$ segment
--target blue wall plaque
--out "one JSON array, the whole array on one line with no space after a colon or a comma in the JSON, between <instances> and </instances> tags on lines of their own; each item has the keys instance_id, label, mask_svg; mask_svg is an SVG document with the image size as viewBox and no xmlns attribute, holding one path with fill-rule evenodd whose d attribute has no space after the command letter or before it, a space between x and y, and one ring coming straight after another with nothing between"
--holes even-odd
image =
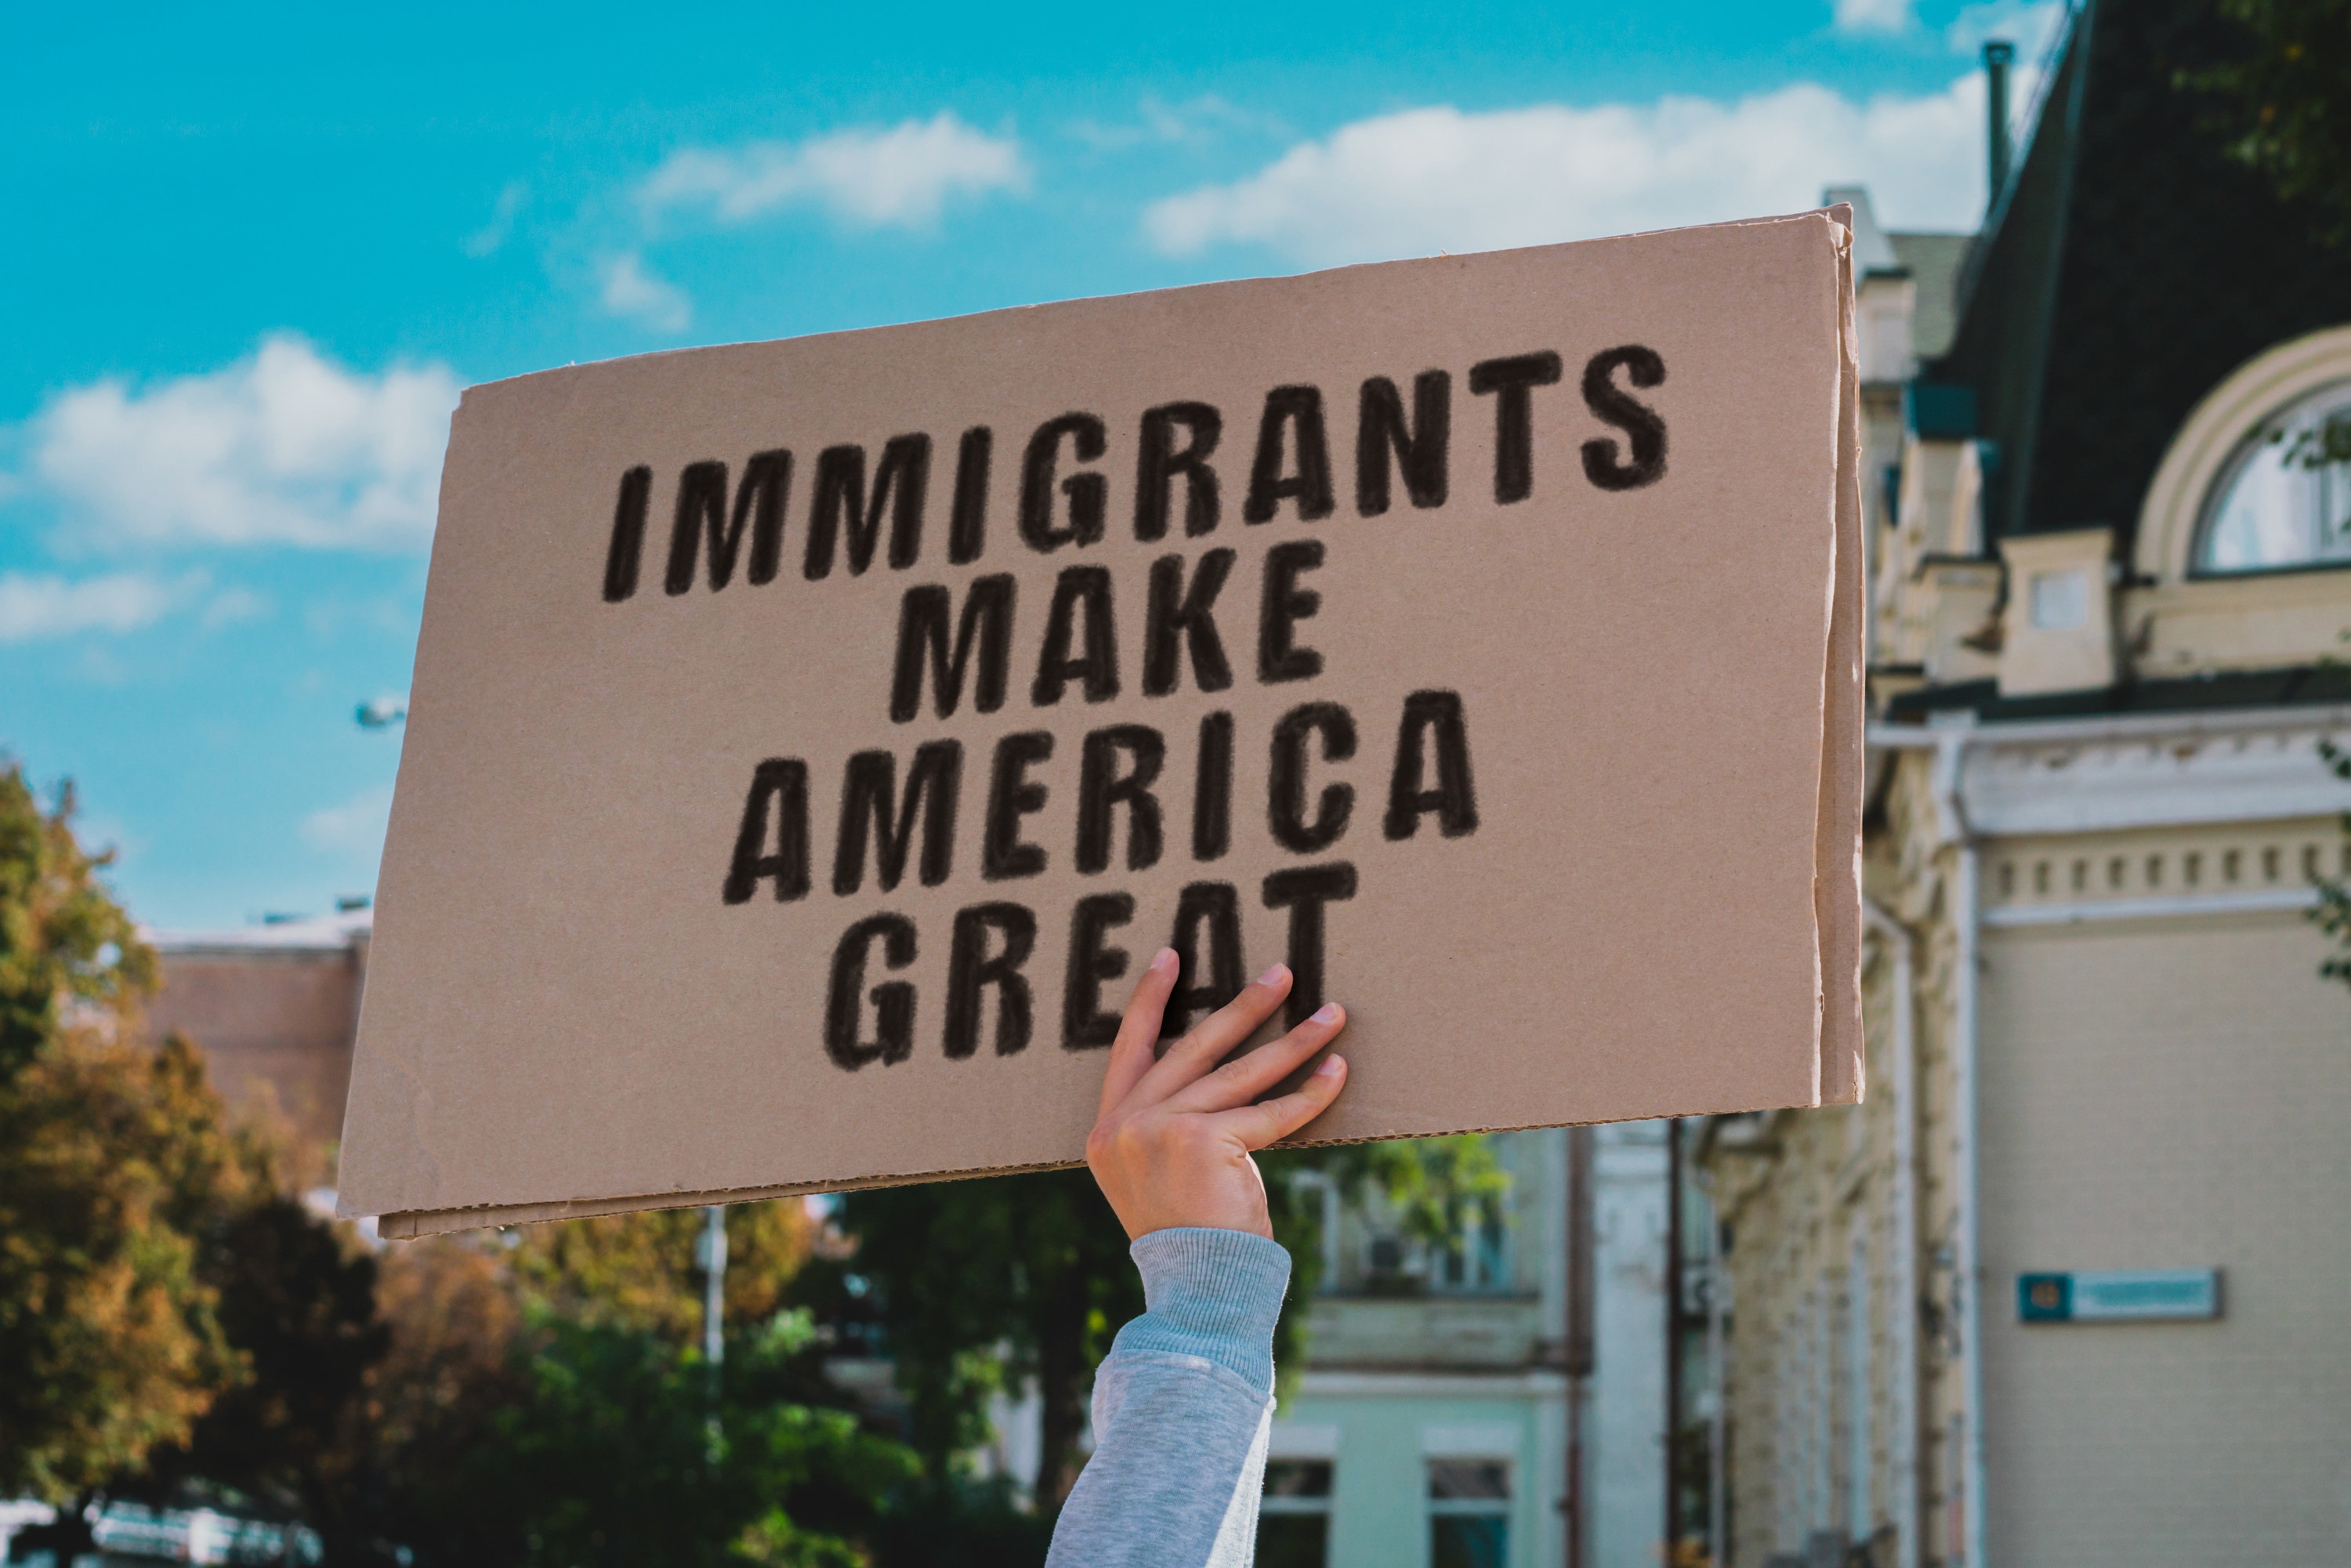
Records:
<instances>
[{"instance_id":1,"label":"blue wall plaque","mask_svg":"<svg viewBox=\"0 0 2351 1568\"><path fill-rule=\"evenodd\" d=\"M2092 1270L2021 1274L2018 1279L2018 1315L2022 1323L2130 1321L2197 1321L2217 1319L2220 1313L2219 1270L2211 1269Z\"/></svg>"}]
</instances>

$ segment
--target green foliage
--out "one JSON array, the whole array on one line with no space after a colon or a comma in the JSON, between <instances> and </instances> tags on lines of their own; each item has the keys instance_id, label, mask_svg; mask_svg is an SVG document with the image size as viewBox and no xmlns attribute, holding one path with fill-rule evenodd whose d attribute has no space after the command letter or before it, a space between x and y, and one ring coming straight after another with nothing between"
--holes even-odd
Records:
<instances>
[{"instance_id":1,"label":"green foliage","mask_svg":"<svg viewBox=\"0 0 2351 1568\"><path fill-rule=\"evenodd\" d=\"M514 1275L530 1300L553 1312L588 1322L637 1328L684 1342L701 1334L704 1303L695 1248L705 1220L701 1207L690 1207L608 1216L524 1228L515 1233ZM784 1287L809 1255L813 1228L799 1201L729 1205L726 1213L729 1261L725 1280L724 1320L732 1326L766 1322L781 1306Z\"/></svg>"},{"instance_id":2,"label":"green foliage","mask_svg":"<svg viewBox=\"0 0 2351 1568\"><path fill-rule=\"evenodd\" d=\"M857 1245L853 1261L829 1270L811 1270L810 1297L839 1312L851 1280L868 1285L872 1309L909 1407L913 1439L935 1484L946 1485L956 1456L985 1439L985 1403L991 1391L1036 1380L1044 1404L1040 1492L1056 1505L1074 1480L1086 1390L1117 1329L1144 1307L1123 1231L1089 1173L1079 1169L885 1188L844 1196L836 1220Z\"/></svg>"},{"instance_id":3,"label":"green foliage","mask_svg":"<svg viewBox=\"0 0 2351 1568\"><path fill-rule=\"evenodd\" d=\"M155 984L155 961L71 834L71 792L44 813L17 767L0 769L0 1492L80 1504L94 1494L225 1499L308 1521L323 1537L329 1563L451 1564L744 1563L843 1568L869 1560L862 1542L918 1476L914 1456L827 1401L805 1319L776 1310L811 1239L799 1204L739 1205L729 1210L728 1359L718 1405L696 1353L702 1294L692 1260L698 1210L536 1227L511 1248L449 1240L397 1249L379 1262L285 1194L276 1152L259 1130L232 1125L193 1042L143 1040L136 1004ZM87 1531L71 1507L53 1546L87 1551Z\"/></svg>"},{"instance_id":4,"label":"green foliage","mask_svg":"<svg viewBox=\"0 0 2351 1568\"><path fill-rule=\"evenodd\" d=\"M168 1445L150 1455L141 1472L119 1479L114 1490L164 1500L178 1491L226 1489L257 1501L274 1514L302 1519L320 1533L332 1559L343 1560L366 1529L355 1488L365 1460L364 1398L371 1374L389 1350L390 1330L376 1308L376 1261L296 1201L272 1191L204 1228L202 1273L217 1292L219 1322L247 1373L198 1419L185 1443Z\"/></svg>"},{"instance_id":5,"label":"green foliage","mask_svg":"<svg viewBox=\"0 0 2351 1568\"><path fill-rule=\"evenodd\" d=\"M153 1446L186 1437L193 1422L241 1371L217 1319L217 1292L198 1277L198 1244L184 1221L204 1197L203 1175L225 1151L201 1096L201 1069L183 1041L155 1058L133 1048L81 1039L54 1040L0 1087L0 1494L62 1500L138 1465Z\"/></svg>"},{"instance_id":6,"label":"green foliage","mask_svg":"<svg viewBox=\"0 0 2351 1568\"><path fill-rule=\"evenodd\" d=\"M1359 1202L1377 1197L1403 1235L1437 1247L1451 1243L1506 1190L1507 1178L1482 1134L1463 1135L1272 1151L1258 1156L1267 1182L1276 1237L1294 1255L1290 1300L1309 1298L1320 1283L1322 1209L1313 1187L1298 1178L1312 1175L1337 1187L1343 1197Z\"/></svg>"},{"instance_id":7,"label":"green foliage","mask_svg":"<svg viewBox=\"0 0 2351 1568\"><path fill-rule=\"evenodd\" d=\"M96 875L113 859L111 853L85 854L70 829L76 802L70 784L61 787L55 811L43 813L19 763L0 764L0 1082L15 1074L58 1038L65 1009L75 1002L118 1014L151 992L156 979L155 956L138 937L132 919L117 904Z\"/></svg>"},{"instance_id":8,"label":"green foliage","mask_svg":"<svg viewBox=\"0 0 2351 1568\"><path fill-rule=\"evenodd\" d=\"M2232 158L2265 175L2283 199L2309 202L2317 209L2325 235L2338 246L2351 239L2351 0L2218 0L2218 13L2235 26L2238 47L2208 67L2179 72L2179 84L2207 96L2211 121Z\"/></svg>"},{"instance_id":9,"label":"green foliage","mask_svg":"<svg viewBox=\"0 0 2351 1568\"><path fill-rule=\"evenodd\" d=\"M273 1196L269 1151L256 1135L232 1127L193 1044L176 1036L152 1050L140 1040L136 1007L155 983L154 957L97 876L109 857L84 853L71 831L71 789L45 814L16 764L0 769L0 1494L66 1499L135 1473L158 1447L183 1442L220 1395L254 1380L254 1353L226 1325L223 1271L240 1223Z\"/></svg>"},{"instance_id":10,"label":"green foliage","mask_svg":"<svg viewBox=\"0 0 2351 1568\"><path fill-rule=\"evenodd\" d=\"M2333 943L2337 951L2319 967L2320 977L2351 985L2351 880L2320 876L2314 880L2319 901L2306 915ZM2351 752L2323 737L2318 744L2319 754L2337 778L2351 783ZM2347 842L2351 842L2351 813L2345 813L2341 822Z\"/></svg>"},{"instance_id":11,"label":"green foliage","mask_svg":"<svg viewBox=\"0 0 2351 1568\"><path fill-rule=\"evenodd\" d=\"M913 1479L916 1464L904 1447L865 1432L851 1413L797 1403L798 1357L810 1338L806 1317L789 1312L729 1336L720 1400L714 1407L701 1356L644 1329L546 1316L530 1325L514 1397L488 1418L482 1442L438 1489L409 1497L395 1523L423 1563L575 1568L657 1563L684 1568L746 1563L807 1568L850 1568L866 1557L856 1539L872 1526L882 1497Z\"/></svg>"},{"instance_id":12,"label":"green foliage","mask_svg":"<svg viewBox=\"0 0 2351 1568\"><path fill-rule=\"evenodd\" d=\"M1035 1568L1047 1555L1053 1527L1052 1512L1028 1508L1008 1477L982 1480L953 1476L942 1483L926 1480L895 1493L869 1535L875 1568Z\"/></svg>"}]
</instances>

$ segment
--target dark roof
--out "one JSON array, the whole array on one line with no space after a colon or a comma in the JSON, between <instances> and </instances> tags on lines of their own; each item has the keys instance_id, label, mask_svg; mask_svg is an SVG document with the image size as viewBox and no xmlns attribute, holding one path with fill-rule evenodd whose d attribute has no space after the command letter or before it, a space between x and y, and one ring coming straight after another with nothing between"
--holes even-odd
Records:
<instances>
[{"instance_id":1,"label":"dark roof","mask_svg":"<svg viewBox=\"0 0 2351 1568\"><path fill-rule=\"evenodd\" d=\"M2321 246L2310 210L2281 204L2257 175L2227 160L2197 98L2173 86L2175 73L2222 52L2234 36L2201 0L2088 0L2074 19L2025 157L1965 265L1954 342L1928 378L1972 385L1979 399L1979 434L1996 443L1997 475L1987 500L1991 531L2027 533L2112 524L2127 549L2142 498L2168 443L2195 403L2237 366L2275 343L2351 319L2351 254Z\"/></svg>"},{"instance_id":2,"label":"dark roof","mask_svg":"<svg viewBox=\"0 0 2351 1568\"><path fill-rule=\"evenodd\" d=\"M1886 236L1899 262L1914 279L1916 293L1912 329L1913 350L1922 360L1935 359L1949 351L1956 326L1956 294L1960 269L1973 235L1935 233L1889 233Z\"/></svg>"},{"instance_id":3,"label":"dark roof","mask_svg":"<svg viewBox=\"0 0 2351 1568\"><path fill-rule=\"evenodd\" d=\"M1891 698L1881 716L1891 724L1918 724L1934 713L1970 710L1985 722L2351 703L2351 666L2327 664L2246 672L2217 673L2204 676L2121 683L2108 688L2001 698L1992 679L1915 689Z\"/></svg>"}]
</instances>

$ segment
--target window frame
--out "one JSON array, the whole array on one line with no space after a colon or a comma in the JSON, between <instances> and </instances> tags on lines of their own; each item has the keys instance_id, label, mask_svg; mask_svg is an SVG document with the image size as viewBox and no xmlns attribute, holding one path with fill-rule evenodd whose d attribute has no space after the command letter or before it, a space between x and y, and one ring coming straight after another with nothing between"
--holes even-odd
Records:
<instances>
[{"instance_id":1,"label":"window frame","mask_svg":"<svg viewBox=\"0 0 2351 1568\"><path fill-rule=\"evenodd\" d=\"M1516 1456L1497 1454L1426 1454L1423 1464L1425 1516L1432 1563L1435 1558L1440 1522L1448 1520L1494 1521L1499 1527L1500 1556L1506 1564L1510 1559L1518 1503L1519 1464ZM1437 1497L1435 1493L1437 1467L1442 1465L1492 1467L1500 1472L1502 1490L1500 1496Z\"/></svg>"},{"instance_id":2,"label":"window frame","mask_svg":"<svg viewBox=\"0 0 2351 1568\"><path fill-rule=\"evenodd\" d=\"M2208 555L2225 505L2246 473L2278 439L2289 422L2314 407L2338 419L2351 420L2351 375L2343 375L2304 388L2268 409L2259 419L2239 433L2203 492L2188 543L2185 580L2195 583L2351 570L2351 548L2344 555L2242 568L2220 568L2209 564ZM2317 484L2314 470L2307 483Z\"/></svg>"}]
</instances>

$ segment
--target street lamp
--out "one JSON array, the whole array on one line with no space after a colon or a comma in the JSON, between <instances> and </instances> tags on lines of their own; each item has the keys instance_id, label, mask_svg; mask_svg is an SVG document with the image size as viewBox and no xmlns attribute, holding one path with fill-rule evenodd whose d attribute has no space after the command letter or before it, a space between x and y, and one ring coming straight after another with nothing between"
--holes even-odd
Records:
<instances>
[{"instance_id":1,"label":"street lamp","mask_svg":"<svg viewBox=\"0 0 2351 1568\"><path fill-rule=\"evenodd\" d=\"M393 695L386 694L360 703L356 709L355 720L363 730L381 731L403 722L408 715L408 699L405 694Z\"/></svg>"},{"instance_id":2,"label":"street lamp","mask_svg":"<svg viewBox=\"0 0 2351 1568\"><path fill-rule=\"evenodd\" d=\"M696 1243L696 1262L705 1276L705 1306L704 1347L714 1404L717 1396L724 1350L723 1334L724 1284L728 1251L723 1204L705 1207L705 1228Z\"/></svg>"}]
</instances>

